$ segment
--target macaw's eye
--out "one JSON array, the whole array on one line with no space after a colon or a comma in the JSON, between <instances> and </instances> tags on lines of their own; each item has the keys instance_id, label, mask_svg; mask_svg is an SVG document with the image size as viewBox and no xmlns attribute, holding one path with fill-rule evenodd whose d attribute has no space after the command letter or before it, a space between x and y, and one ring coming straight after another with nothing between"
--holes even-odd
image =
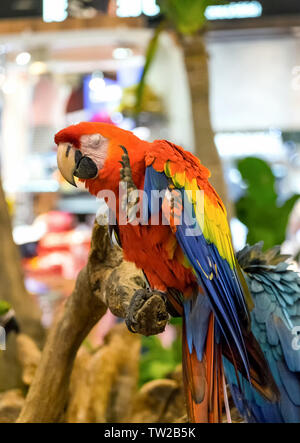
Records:
<instances>
[{"instance_id":1,"label":"macaw's eye","mask_svg":"<svg viewBox=\"0 0 300 443\"><path fill-rule=\"evenodd\" d=\"M100 134L96 133L97 134L92 134L90 137L89 142L90 140L91 147L96 147L94 148L98 147L101 142L101 140L102 138Z\"/></svg>"},{"instance_id":2,"label":"macaw's eye","mask_svg":"<svg viewBox=\"0 0 300 443\"><path fill-rule=\"evenodd\" d=\"M83 152L88 149L95 150L99 149L104 139L103 138L99 133L94 133L96 134L84 135L82 136L80 140L80 144L83 149Z\"/></svg>"}]
</instances>

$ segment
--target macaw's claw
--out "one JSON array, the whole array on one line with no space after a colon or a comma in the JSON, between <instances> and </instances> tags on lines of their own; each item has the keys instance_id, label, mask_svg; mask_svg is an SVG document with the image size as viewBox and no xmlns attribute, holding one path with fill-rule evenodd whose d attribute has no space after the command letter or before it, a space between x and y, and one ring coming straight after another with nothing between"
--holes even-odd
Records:
<instances>
[{"instance_id":1,"label":"macaw's claw","mask_svg":"<svg viewBox=\"0 0 300 443\"><path fill-rule=\"evenodd\" d=\"M125 321L130 332L142 334L146 336L153 335L163 332L168 321L169 317L166 306L166 298L164 293L159 291L152 291L148 289L138 289L135 293L131 300Z\"/></svg>"},{"instance_id":2,"label":"macaw's claw","mask_svg":"<svg viewBox=\"0 0 300 443\"><path fill-rule=\"evenodd\" d=\"M128 152L126 148L122 145L120 145L121 148L126 155L128 155Z\"/></svg>"}]
</instances>

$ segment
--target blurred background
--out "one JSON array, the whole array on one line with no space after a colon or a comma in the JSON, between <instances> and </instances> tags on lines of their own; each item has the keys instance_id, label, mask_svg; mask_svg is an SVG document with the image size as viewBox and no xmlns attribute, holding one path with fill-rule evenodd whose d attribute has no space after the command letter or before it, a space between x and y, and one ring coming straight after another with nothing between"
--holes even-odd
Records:
<instances>
[{"instance_id":1,"label":"blurred background","mask_svg":"<svg viewBox=\"0 0 300 443\"><path fill-rule=\"evenodd\" d=\"M300 253L300 135L300 4L298 0L223 1L137 0L1 0L0 5L0 168L2 185L11 218L13 238L20 252L26 288L42 309L42 323L46 328L50 326L58 306L72 291L77 274L87 261L92 227L97 212L103 204L82 190L74 188L64 181L57 170L54 134L65 126L83 121L108 122L132 131L141 138L147 140L166 138L195 153L212 172L212 181L229 209L234 244L236 249L263 240L267 249L280 243L283 253L291 254L298 264ZM141 383L165 375L181 360L175 326L170 326L161 339L145 339L142 367ZM99 344L106 332L117 319L108 313L94 334L93 340Z\"/></svg>"}]
</instances>

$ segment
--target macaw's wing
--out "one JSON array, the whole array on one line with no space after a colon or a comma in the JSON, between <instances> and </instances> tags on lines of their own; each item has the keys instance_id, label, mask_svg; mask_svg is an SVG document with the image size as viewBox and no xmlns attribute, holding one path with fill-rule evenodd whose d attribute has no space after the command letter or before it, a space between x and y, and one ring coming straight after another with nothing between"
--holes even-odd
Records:
<instances>
[{"instance_id":1,"label":"macaw's wing","mask_svg":"<svg viewBox=\"0 0 300 443\"><path fill-rule=\"evenodd\" d=\"M280 399L278 403L269 403L251 388L247 380L241 377L239 382L243 387L247 401L247 419L251 421L272 422L300 422L300 341L296 334L300 329L300 278L298 273L288 269L288 265L285 261L286 257L280 255L280 248L274 248L265 253L262 252L262 244L258 244L253 247L246 247L237 254L238 261L246 274L246 278L254 300L255 306L251 313L252 321L252 331L260 345L265 356L280 392ZM231 364L225 361L225 369L233 396L241 413L245 412L245 406L241 400L241 396L235 373Z\"/></svg>"},{"instance_id":2,"label":"macaw's wing","mask_svg":"<svg viewBox=\"0 0 300 443\"><path fill-rule=\"evenodd\" d=\"M158 141L153 143L153 147L146 157L146 171L144 188L148 196L148 202L151 201L151 191L157 191L166 190L165 197L160 205L153 209L153 205L149 202L149 209L151 213L161 210L166 219L166 200L170 202L169 207L174 208L174 216L169 217L171 227L198 281L208 298L218 326L226 352L235 363L236 367L256 386L270 386L272 378L266 369L264 357L250 331L250 318L247 306L251 305L251 298L235 258L232 246L226 211L220 198L208 182L209 172L193 155L179 147L166 141ZM203 344L194 328L187 328L187 338L190 352L195 348L199 361L202 357ZM195 319L197 315L188 308L188 317L186 324ZM272 398L272 389L276 390L274 384L266 395ZM181 220L178 219L181 212ZM173 199L172 193L176 195Z\"/></svg>"}]
</instances>

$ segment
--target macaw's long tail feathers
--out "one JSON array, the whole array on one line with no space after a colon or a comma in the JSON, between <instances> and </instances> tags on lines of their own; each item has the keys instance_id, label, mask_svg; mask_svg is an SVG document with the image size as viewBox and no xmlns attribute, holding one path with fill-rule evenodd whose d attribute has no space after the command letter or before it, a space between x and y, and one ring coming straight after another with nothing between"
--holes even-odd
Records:
<instances>
[{"instance_id":1,"label":"macaw's long tail feathers","mask_svg":"<svg viewBox=\"0 0 300 443\"><path fill-rule=\"evenodd\" d=\"M279 400L280 395L269 366L259 345L252 332L247 332L243 331L243 335L248 356L250 372L250 377L251 385L267 400L271 402L275 402ZM223 354L234 366L237 373L237 369L247 380L247 375L245 372L243 364L238 353L234 351L234 347L230 348L227 343L223 343ZM239 385L239 380L237 377L237 382Z\"/></svg>"},{"instance_id":2,"label":"macaw's long tail feathers","mask_svg":"<svg viewBox=\"0 0 300 443\"><path fill-rule=\"evenodd\" d=\"M199 423L216 423L221 422L222 416L223 394L223 370L221 350L220 345L215 342L215 322L213 314L211 314L209 320L206 342L202 360L198 359L195 348L190 352L186 335L186 327L183 323L183 374L186 393L187 406L189 421Z\"/></svg>"}]
</instances>

